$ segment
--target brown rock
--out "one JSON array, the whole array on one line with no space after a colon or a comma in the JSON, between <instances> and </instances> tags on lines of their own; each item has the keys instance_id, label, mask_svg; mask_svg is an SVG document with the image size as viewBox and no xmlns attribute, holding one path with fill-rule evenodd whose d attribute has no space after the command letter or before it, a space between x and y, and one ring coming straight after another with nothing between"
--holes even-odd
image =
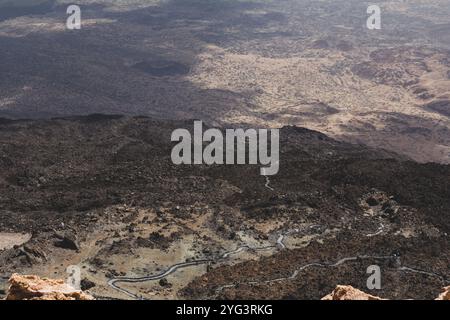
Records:
<instances>
[{"instance_id":1,"label":"brown rock","mask_svg":"<svg viewBox=\"0 0 450 320\"><path fill-rule=\"evenodd\" d=\"M6 299L7 300L93 300L95 299L91 296L73 288L62 280L56 280L43 278L33 275L23 275L13 274L9 280L10 285Z\"/></svg>"},{"instance_id":2,"label":"brown rock","mask_svg":"<svg viewBox=\"0 0 450 320\"><path fill-rule=\"evenodd\" d=\"M442 288L442 292L436 300L450 300L450 286L449 286Z\"/></svg>"},{"instance_id":3,"label":"brown rock","mask_svg":"<svg viewBox=\"0 0 450 320\"><path fill-rule=\"evenodd\" d=\"M327 295L320 300L383 300L382 298L368 294L351 286L347 286L339 285L333 290L333 292Z\"/></svg>"}]
</instances>

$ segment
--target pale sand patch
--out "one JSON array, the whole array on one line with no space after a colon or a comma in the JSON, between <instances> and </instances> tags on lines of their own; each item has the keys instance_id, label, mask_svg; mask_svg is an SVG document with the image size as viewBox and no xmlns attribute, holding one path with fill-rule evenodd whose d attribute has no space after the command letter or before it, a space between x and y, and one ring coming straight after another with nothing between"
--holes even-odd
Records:
<instances>
[{"instance_id":1,"label":"pale sand patch","mask_svg":"<svg viewBox=\"0 0 450 320\"><path fill-rule=\"evenodd\" d=\"M66 24L64 20L52 18L32 17L26 16L16 18L7 20L0 22L0 36L9 37L14 37L18 38L27 36L32 33L53 32L66 32L71 31L66 28ZM114 19L82 19L82 28L86 28L102 24L110 24L116 22Z\"/></svg>"},{"instance_id":2,"label":"pale sand patch","mask_svg":"<svg viewBox=\"0 0 450 320\"><path fill-rule=\"evenodd\" d=\"M0 250L9 249L13 248L16 245L21 245L27 242L31 239L31 234L11 233L1 233L0 231Z\"/></svg>"}]
</instances>

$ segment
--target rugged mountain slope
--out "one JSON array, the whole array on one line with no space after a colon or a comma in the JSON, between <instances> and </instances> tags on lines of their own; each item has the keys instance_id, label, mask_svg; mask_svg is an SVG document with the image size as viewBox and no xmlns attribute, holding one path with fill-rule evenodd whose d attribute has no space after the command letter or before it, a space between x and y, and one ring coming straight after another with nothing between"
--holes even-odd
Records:
<instances>
[{"instance_id":1,"label":"rugged mountain slope","mask_svg":"<svg viewBox=\"0 0 450 320\"><path fill-rule=\"evenodd\" d=\"M179 127L192 128L192 122L164 122L142 117L134 118L94 115L87 117L34 121L1 120L0 126L0 236L25 233L31 235L17 237L20 241L0 252L0 272L5 279L15 272L62 278L68 265L80 266L85 283L96 284L89 291L97 297L122 298L142 296L146 298L209 297L245 298L321 298L338 284L347 283L368 292L365 286L367 265L376 264L382 268L382 291L369 292L387 298L434 298L444 285L448 285L450 258L450 166L435 164L419 164L385 151L335 141L317 132L288 126L281 130L280 173L267 180L259 174L259 166L174 166L170 160L172 130ZM168 275L136 283L116 283L125 293L107 283L122 276L132 277L157 275L176 263L194 262Z\"/></svg>"}]
</instances>

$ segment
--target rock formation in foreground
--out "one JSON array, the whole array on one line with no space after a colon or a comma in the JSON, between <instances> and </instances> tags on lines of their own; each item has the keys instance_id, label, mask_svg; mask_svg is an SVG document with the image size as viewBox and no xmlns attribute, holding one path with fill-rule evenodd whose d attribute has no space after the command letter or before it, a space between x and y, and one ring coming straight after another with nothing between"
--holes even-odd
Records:
<instances>
[{"instance_id":1,"label":"rock formation in foreground","mask_svg":"<svg viewBox=\"0 0 450 320\"><path fill-rule=\"evenodd\" d=\"M442 288L442 293L440 294L436 300L449 300L450 302L450 286L449 286Z\"/></svg>"},{"instance_id":2,"label":"rock formation in foreground","mask_svg":"<svg viewBox=\"0 0 450 320\"><path fill-rule=\"evenodd\" d=\"M5 300L95 300L92 296L75 289L62 280L56 280L43 278L33 275L23 275L13 274L9 281L10 285L8 294Z\"/></svg>"},{"instance_id":3,"label":"rock formation in foreground","mask_svg":"<svg viewBox=\"0 0 450 320\"><path fill-rule=\"evenodd\" d=\"M383 300L382 298L368 294L351 286L339 285L332 291L332 292L321 299L322 300Z\"/></svg>"},{"instance_id":4,"label":"rock formation in foreground","mask_svg":"<svg viewBox=\"0 0 450 320\"><path fill-rule=\"evenodd\" d=\"M342 285L338 285L332 292L321 299L322 300L386 300L379 297L368 294L351 286ZM450 300L450 286L449 286L442 289L442 292L436 300Z\"/></svg>"}]
</instances>

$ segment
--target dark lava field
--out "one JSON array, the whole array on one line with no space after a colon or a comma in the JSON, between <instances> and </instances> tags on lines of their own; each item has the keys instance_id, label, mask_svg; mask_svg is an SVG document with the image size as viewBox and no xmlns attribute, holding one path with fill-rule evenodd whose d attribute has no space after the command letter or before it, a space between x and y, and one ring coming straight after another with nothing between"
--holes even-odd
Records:
<instances>
[{"instance_id":1,"label":"dark lava field","mask_svg":"<svg viewBox=\"0 0 450 320\"><path fill-rule=\"evenodd\" d=\"M193 259L211 259L206 268L180 278L169 279L174 285L152 284L163 296L175 298L318 299L328 293L338 284L349 284L366 291L366 267L378 264L382 271L382 289L374 292L385 298L432 299L449 280L450 248L450 166L437 164L420 164L389 152L336 141L318 132L296 127L281 128L280 172L267 182L259 173L259 166L245 165L219 166L193 165L173 165L170 158L171 147L170 134L177 127L192 129L192 121L163 121L140 117L92 115L48 120L2 120L0 124L0 209L2 213L0 228L2 232L31 234L31 240L0 252L0 272L3 277L22 271L64 276L60 264L76 263L83 266L83 274L97 285L92 293L99 297L125 298L105 283L116 276L153 274L168 267L170 263L149 264L155 257L154 248L168 254L181 243L192 243ZM270 252L246 252L256 256L221 260L219 254L253 241L269 244L274 235L284 235L285 240ZM73 248L57 241L60 234L70 232L77 245ZM144 265L140 268L128 269L120 257L125 257L130 265ZM147 288L130 288L146 297ZM141 235L146 230L152 230L148 235ZM165 232L176 226L176 231ZM201 228L195 225L203 220Z\"/></svg>"}]
</instances>

